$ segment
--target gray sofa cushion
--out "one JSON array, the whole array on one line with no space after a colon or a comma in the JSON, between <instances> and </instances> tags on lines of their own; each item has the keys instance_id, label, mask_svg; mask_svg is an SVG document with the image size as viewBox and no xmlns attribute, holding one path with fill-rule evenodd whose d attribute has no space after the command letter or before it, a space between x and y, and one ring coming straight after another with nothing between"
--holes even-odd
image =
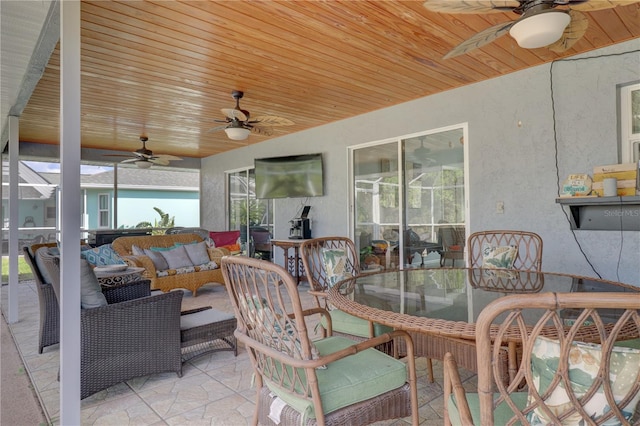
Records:
<instances>
[{"instance_id":1,"label":"gray sofa cushion","mask_svg":"<svg viewBox=\"0 0 640 426\"><path fill-rule=\"evenodd\" d=\"M186 251L185 246L179 246L165 251L160 251L160 254L164 257L167 262L170 269L176 269L184 267L194 266Z\"/></svg>"},{"instance_id":2,"label":"gray sofa cushion","mask_svg":"<svg viewBox=\"0 0 640 426\"><path fill-rule=\"evenodd\" d=\"M198 243L183 245L193 265L200 265L207 264L210 260L207 249L206 243L203 241Z\"/></svg>"},{"instance_id":3,"label":"gray sofa cushion","mask_svg":"<svg viewBox=\"0 0 640 426\"><path fill-rule=\"evenodd\" d=\"M84 259L80 259L80 270L81 274L80 278L81 292L81 307L84 309L106 306L107 302L105 297L102 292L100 285L89 263Z\"/></svg>"}]
</instances>

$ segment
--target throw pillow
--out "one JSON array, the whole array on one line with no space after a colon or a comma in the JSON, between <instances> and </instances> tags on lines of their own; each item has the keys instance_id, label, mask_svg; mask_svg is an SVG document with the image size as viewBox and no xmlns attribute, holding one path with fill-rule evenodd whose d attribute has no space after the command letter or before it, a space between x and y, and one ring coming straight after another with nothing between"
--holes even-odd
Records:
<instances>
[{"instance_id":1,"label":"throw pillow","mask_svg":"<svg viewBox=\"0 0 640 426\"><path fill-rule=\"evenodd\" d=\"M106 244L104 245L87 250L81 251L81 257L87 260L87 262L93 266L102 266L116 264L125 264L124 260L115 252L110 244Z\"/></svg>"},{"instance_id":2,"label":"throw pillow","mask_svg":"<svg viewBox=\"0 0 640 426\"><path fill-rule=\"evenodd\" d=\"M102 292L100 285L88 261L81 259L80 262L80 275L81 297L81 307L84 309L106 306L107 302L105 297Z\"/></svg>"},{"instance_id":3,"label":"throw pillow","mask_svg":"<svg viewBox=\"0 0 640 426\"><path fill-rule=\"evenodd\" d=\"M41 247L36 250L35 255L35 260L36 266L40 273L42 277L44 283L52 284L52 278L48 270L45 266L43 260L43 256L47 255L52 256L59 256L59 249L56 247Z\"/></svg>"},{"instance_id":4,"label":"throw pillow","mask_svg":"<svg viewBox=\"0 0 640 426\"><path fill-rule=\"evenodd\" d=\"M208 237L204 240L207 246L207 248L215 248L216 246L214 240L210 237Z\"/></svg>"},{"instance_id":5,"label":"throw pillow","mask_svg":"<svg viewBox=\"0 0 640 426\"><path fill-rule=\"evenodd\" d=\"M163 271L169 269L169 266L166 260L159 251L156 251L148 249L143 249L144 255L148 256L151 260L154 266L157 271Z\"/></svg>"},{"instance_id":6,"label":"throw pillow","mask_svg":"<svg viewBox=\"0 0 640 426\"><path fill-rule=\"evenodd\" d=\"M294 320L287 316L273 310L269 305L266 299L260 298L256 295L251 296L247 294L246 299L239 298L243 311L251 313L249 316L250 321L254 322L254 330L260 330L264 339L264 343L279 351L285 352L294 358L299 359L304 359L303 355L301 342L297 334L297 328ZM320 355L318 350L314 343L310 342L311 359L318 359ZM284 321L284 333L281 325ZM323 369L327 366L320 366L319 369Z\"/></svg>"},{"instance_id":7,"label":"throw pillow","mask_svg":"<svg viewBox=\"0 0 640 426\"><path fill-rule=\"evenodd\" d=\"M235 230L233 231L211 231L209 234L210 238L214 241L215 247L219 247L236 244L240 236L240 230Z\"/></svg>"},{"instance_id":8,"label":"throw pillow","mask_svg":"<svg viewBox=\"0 0 640 426\"><path fill-rule=\"evenodd\" d=\"M184 245L184 247L190 260L193 265L202 265L208 263L210 260L206 244L204 241L198 243L192 244Z\"/></svg>"},{"instance_id":9,"label":"throw pillow","mask_svg":"<svg viewBox=\"0 0 640 426\"><path fill-rule=\"evenodd\" d=\"M132 245L131 248L132 255L136 256L145 255L144 250L138 246L136 245Z\"/></svg>"},{"instance_id":10,"label":"throw pillow","mask_svg":"<svg viewBox=\"0 0 640 426\"><path fill-rule=\"evenodd\" d=\"M240 253L241 249L241 245L239 244L229 244L231 245L216 246L220 248L225 248L229 250L231 254L235 254Z\"/></svg>"},{"instance_id":11,"label":"throw pillow","mask_svg":"<svg viewBox=\"0 0 640 426\"><path fill-rule=\"evenodd\" d=\"M159 253L164 257L167 262L169 269L177 269L179 268L193 266L193 264L186 251L185 246L179 246L166 251L160 251Z\"/></svg>"},{"instance_id":12,"label":"throw pillow","mask_svg":"<svg viewBox=\"0 0 640 426\"><path fill-rule=\"evenodd\" d=\"M348 258L344 249L324 249L323 247L322 252L325 272L329 288L333 287L338 282L351 276L350 271L348 269Z\"/></svg>"},{"instance_id":13,"label":"throw pillow","mask_svg":"<svg viewBox=\"0 0 640 426\"><path fill-rule=\"evenodd\" d=\"M569 377L572 390L577 398L583 397L589 389L599 371L602 354L600 345L573 342L568 358ZM615 402L622 401L634 386L640 367L640 350L620 347L614 347L611 354L609 376ZM561 349L558 341L543 337L538 337L534 343L531 358L531 371L534 382L535 390L541 395L547 391L557 371ZM545 404L556 413L561 413L572 405L564 387L560 383L545 400ZM602 386L585 406L585 411L592 417L599 416L611 410ZM550 423L542 409L535 409L527 415L531 425L540 425ZM635 394L628 404L622 410L626 420L630 421L640 400L640 393L637 389ZM564 420L562 425L579 425L583 423L582 418L578 413ZM604 423L607 425L620 424L618 419Z\"/></svg>"},{"instance_id":14,"label":"throw pillow","mask_svg":"<svg viewBox=\"0 0 640 426\"><path fill-rule=\"evenodd\" d=\"M485 243L482 248L483 260L482 267L488 269L509 269L513 268L518 252L517 246L500 246L496 247Z\"/></svg>"}]
</instances>

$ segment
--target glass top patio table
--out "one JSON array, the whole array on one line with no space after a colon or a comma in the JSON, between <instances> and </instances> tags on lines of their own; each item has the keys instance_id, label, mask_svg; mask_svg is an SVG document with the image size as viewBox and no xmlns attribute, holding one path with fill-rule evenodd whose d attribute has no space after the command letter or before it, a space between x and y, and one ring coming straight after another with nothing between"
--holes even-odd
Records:
<instances>
[{"instance_id":1,"label":"glass top patio table","mask_svg":"<svg viewBox=\"0 0 640 426\"><path fill-rule=\"evenodd\" d=\"M484 307L493 301L506 295L545 292L627 292L640 295L640 288L616 282L565 274L523 271L458 268L414 268L416 269L393 270L359 275L339 282L329 291L328 299L336 307L352 315L402 330L436 334L445 337L475 339L475 328L473 324Z\"/></svg>"}]
</instances>

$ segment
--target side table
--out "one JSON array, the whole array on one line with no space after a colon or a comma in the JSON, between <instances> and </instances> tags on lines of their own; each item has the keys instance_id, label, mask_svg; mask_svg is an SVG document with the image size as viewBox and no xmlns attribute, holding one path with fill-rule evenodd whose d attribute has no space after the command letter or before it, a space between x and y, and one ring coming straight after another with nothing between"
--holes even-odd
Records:
<instances>
[{"instance_id":1,"label":"side table","mask_svg":"<svg viewBox=\"0 0 640 426\"><path fill-rule=\"evenodd\" d=\"M118 285L140 280L145 268L141 267L128 267L127 269L120 271L102 271L94 269L94 272L101 286L106 287L113 287Z\"/></svg>"},{"instance_id":2,"label":"side table","mask_svg":"<svg viewBox=\"0 0 640 426\"><path fill-rule=\"evenodd\" d=\"M299 246L307 239L297 239L277 240L271 239L272 249L272 261L275 253L275 247L278 247L282 249L284 254L284 266L287 270L294 278L298 284L302 281L307 281L306 273L299 255ZM289 256L289 250L293 248L293 254Z\"/></svg>"}]
</instances>

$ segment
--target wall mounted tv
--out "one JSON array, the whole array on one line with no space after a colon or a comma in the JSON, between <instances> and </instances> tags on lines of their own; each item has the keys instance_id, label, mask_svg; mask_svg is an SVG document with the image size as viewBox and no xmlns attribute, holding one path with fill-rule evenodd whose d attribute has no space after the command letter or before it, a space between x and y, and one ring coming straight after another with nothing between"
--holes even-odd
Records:
<instances>
[{"instance_id":1,"label":"wall mounted tv","mask_svg":"<svg viewBox=\"0 0 640 426\"><path fill-rule=\"evenodd\" d=\"M324 196L322 153L254 159L255 171L255 190L256 198L261 199L304 197Z\"/></svg>"}]
</instances>

